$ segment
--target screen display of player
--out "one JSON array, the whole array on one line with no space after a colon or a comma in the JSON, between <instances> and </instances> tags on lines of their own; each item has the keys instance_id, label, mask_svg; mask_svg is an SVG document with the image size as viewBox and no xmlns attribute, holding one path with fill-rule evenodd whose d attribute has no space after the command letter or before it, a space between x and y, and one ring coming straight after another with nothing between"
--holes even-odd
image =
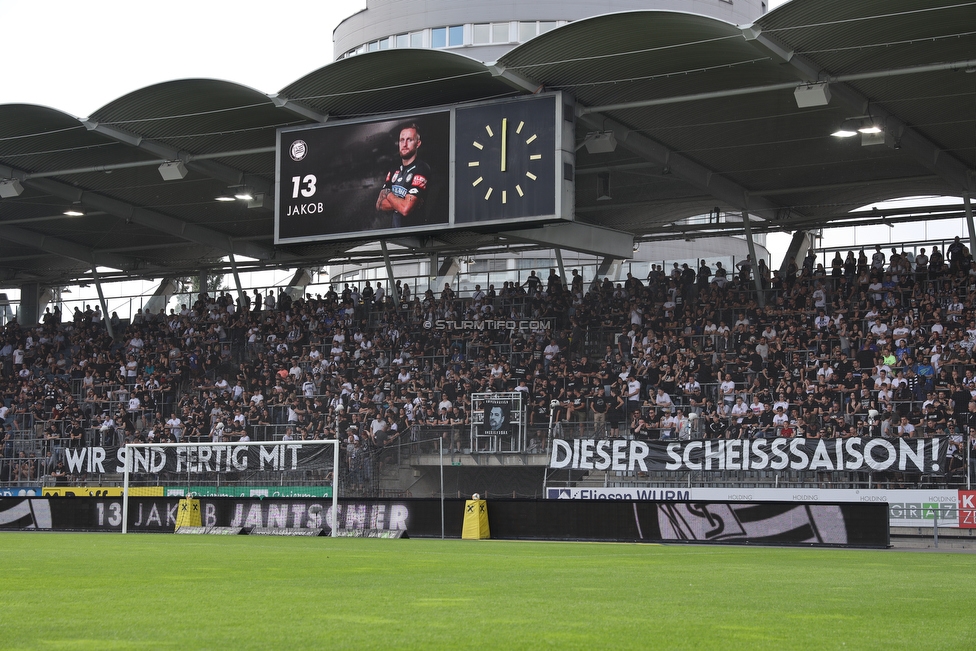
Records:
<instances>
[{"instance_id":1,"label":"screen display of player","mask_svg":"<svg viewBox=\"0 0 976 651\"><path fill-rule=\"evenodd\" d=\"M395 119L327 125L310 129L283 130L279 133L276 238L279 242L353 238L358 234L372 237L382 231L401 232L448 225L449 220L450 112L445 110Z\"/></svg>"}]
</instances>

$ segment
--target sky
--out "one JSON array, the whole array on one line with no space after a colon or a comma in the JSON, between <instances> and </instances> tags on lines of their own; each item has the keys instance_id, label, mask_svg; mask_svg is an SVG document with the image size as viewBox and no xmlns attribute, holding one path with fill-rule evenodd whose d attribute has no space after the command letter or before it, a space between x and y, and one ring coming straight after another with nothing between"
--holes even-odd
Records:
<instances>
[{"instance_id":1,"label":"sky","mask_svg":"<svg viewBox=\"0 0 976 651\"><path fill-rule=\"evenodd\" d=\"M168 0L159 3L146 0L90 0L86 2L59 0L0 0L0 15L3 21L3 82L0 86L0 104L25 103L52 107L78 117L86 117L104 105L135 90L161 82L189 78L212 78L236 82L270 94L333 60L332 33L338 22L365 7L366 0L287 0L263 1Z\"/></svg>"}]
</instances>

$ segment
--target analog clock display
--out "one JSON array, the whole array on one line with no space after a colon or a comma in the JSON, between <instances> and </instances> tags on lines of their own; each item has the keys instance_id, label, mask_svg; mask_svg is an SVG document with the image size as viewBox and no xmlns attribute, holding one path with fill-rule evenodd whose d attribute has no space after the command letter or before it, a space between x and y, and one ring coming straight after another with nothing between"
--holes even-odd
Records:
<instances>
[{"instance_id":1,"label":"analog clock display","mask_svg":"<svg viewBox=\"0 0 976 651\"><path fill-rule=\"evenodd\" d=\"M519 218L539 218L555 215L555 176L557 152L555 146L555 98L551 96L513 102L457 109L455 139L455 224Z\"/></svg>"}]
</instances>

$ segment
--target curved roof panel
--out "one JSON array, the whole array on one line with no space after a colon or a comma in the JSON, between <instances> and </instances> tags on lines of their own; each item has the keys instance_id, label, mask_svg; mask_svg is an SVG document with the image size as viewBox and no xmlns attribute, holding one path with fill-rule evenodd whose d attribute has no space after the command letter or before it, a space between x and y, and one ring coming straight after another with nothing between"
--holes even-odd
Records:
<instances>
[{"instance_id":1,"label":"curved roof panel","mask_svg":"<svg viewBox=\"0 0 976 651\"><path fill-rule=\"evenodd\" d=\"M419 49L377 51L338 61L313 72L281 90L281 95L296 100L332 117L354 117L471 101L496 96L513 94L513 89L494 78L484 64L464 56L449 52Z\"/></svg>"}]
</instances>

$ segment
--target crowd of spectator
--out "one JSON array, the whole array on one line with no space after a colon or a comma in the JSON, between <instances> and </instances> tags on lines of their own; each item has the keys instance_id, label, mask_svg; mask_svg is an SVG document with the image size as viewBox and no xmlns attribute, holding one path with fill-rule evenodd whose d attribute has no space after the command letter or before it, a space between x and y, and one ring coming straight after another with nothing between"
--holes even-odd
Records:
<instances>
[{"instance_id":1,"label":"crowd of spectator","mask_svg":"<svg viewBox=\"0 0 976 651\"><path fill-rule=\"evenodd\" d=\"M729 270L720 264L653 266L647 278L585 280L577 269L565 280L552 269L546 279L532 271L524 282L505 282L459 296L450 285L418 293L401 281L385 288L381 281L333 285L327 292L294 299L286 292L200 295L193 304L155 314L137 312L128 324L109 316L115 338L110 337L99 308L75 309L67 319L54 307L33 328L11 322L2 330L1 482L39 481L41 475L66 476L64 449L138 442L285 440L341 438L353 485L369 484L390 449L439 437L452 454L470 449L471 393L521 391L529 428L523 452L545 452L549 435L657 438L949 436L949 473L963 473L975 442L968 434L976 425L976 264L958 237L944 252L858 251L819 263L814 253L780 273L747 258Z\"/></svg>"}]
</instances>

